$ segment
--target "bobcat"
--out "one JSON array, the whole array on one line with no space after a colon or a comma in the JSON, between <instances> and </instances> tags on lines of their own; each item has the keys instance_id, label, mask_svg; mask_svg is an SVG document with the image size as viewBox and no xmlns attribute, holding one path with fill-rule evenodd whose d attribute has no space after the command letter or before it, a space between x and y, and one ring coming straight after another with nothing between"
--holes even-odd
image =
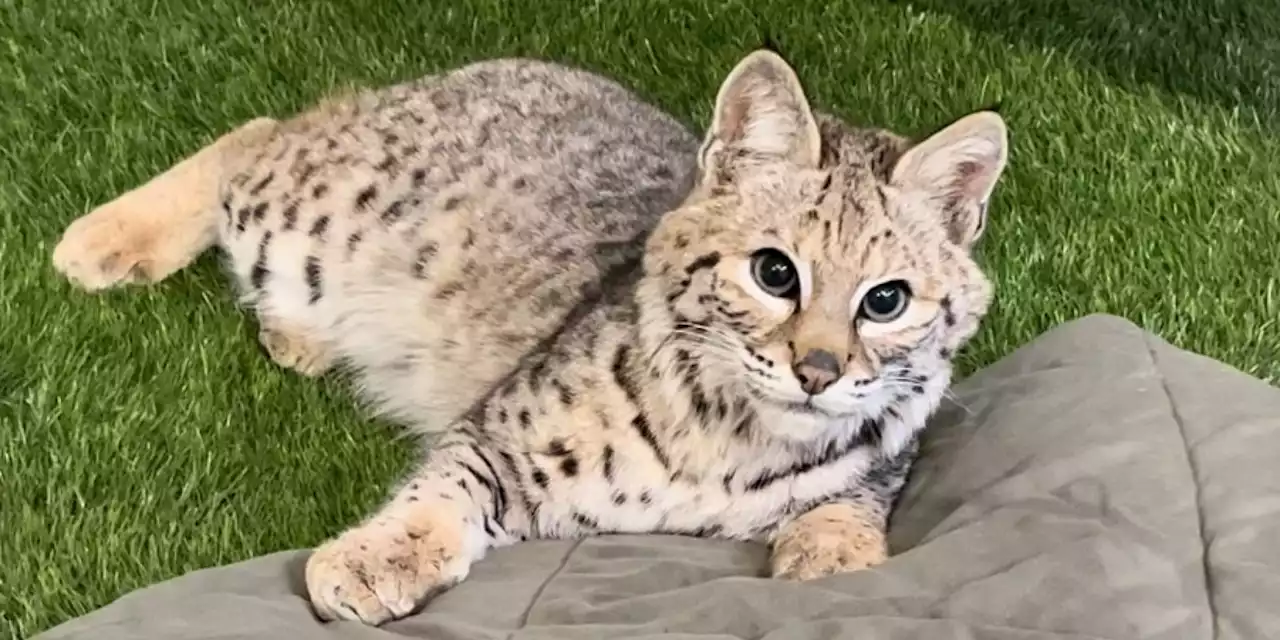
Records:
<instances>
[{"instance_id":1,"label":"bobcat","mask_svg":"<svg viewBox=\"0 0 1280 640\"><path fill-rule=\"evenodd\" d=\"M225 251L244 300L260 317L260 340L275 362L313 376L341 364L380 410L435 440L378 512L316 549L306 565L307 587L317 616L377 624L410 614L437 592L461 581L488 549L524 540L615 533L666 533L760 541L770 545L773 575L798 580L868 567L887 559L886 521L917 449L917 436L949 386L952 355L975 333L993 289L969 252L985 228L987 202L1006 164L1007 132L1001 117L989 110L970 114L917 143L880 129L856 128L812 110L794 71L778 54L760 49L741 59L719 88L710 129L701 143L678 122L607 78L551 63L521 59L488 60L409 83L335 100L285 122L261 118L243 125L136 189L73 222L54 252L55 267L85 289L161 280L216 243Z\"/></svg>"}]
</instances>

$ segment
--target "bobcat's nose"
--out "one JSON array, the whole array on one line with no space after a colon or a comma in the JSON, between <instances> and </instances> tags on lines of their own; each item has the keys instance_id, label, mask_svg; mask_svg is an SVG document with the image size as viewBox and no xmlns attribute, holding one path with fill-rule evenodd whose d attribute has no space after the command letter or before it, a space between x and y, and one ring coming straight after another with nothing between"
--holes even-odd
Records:
<instances>
[{"instance_id":1,"label":"bobcat's nose","mask_svg":"<svg viewBox=\"0 0 1280 640\"><path fill-rule=\"evenodd\" d=\"M802 359L793 364L793 370L804 391L812 395L819 394L840 378L842 374L839 359L831 352L820 349L816 349L807 352Z\"/></svg>"}]
</instances>

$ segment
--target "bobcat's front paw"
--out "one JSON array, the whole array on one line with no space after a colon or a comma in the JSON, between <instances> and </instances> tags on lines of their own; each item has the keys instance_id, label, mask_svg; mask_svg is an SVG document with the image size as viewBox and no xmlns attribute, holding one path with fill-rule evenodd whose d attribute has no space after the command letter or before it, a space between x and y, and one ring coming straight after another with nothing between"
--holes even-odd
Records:
<instances>
[{"instance_id":1,"label":"bobcat's front paw","mask_svg":"<svg viewBox=\"0 0 1280 640\"><path fill-rule=\"evenodd\" d=\"M412 528L399 521L392 520L370 523L348 531L318 548L307 561L306 582L312 604L318 616L325 620L347 619L375 625L410 614L430 597L462 580L469 571L469 559L464 556L460 531L453 527Z\"/></svg>"},{"instance_id":2,"label":"bobcat's front paw","mask_svg":"<svg viewBox=\"0 0 1280 640\"><path fill-rule=\"evenodd\" d=\"M819 507L797 519L780 532L773 545L771 557L772 573L774 577L792 580L809 580L839 573L861 570L884 562L888 557L887 546L884 534L879 528L860 517L856 508L848 505L831 504Z\"/></svg>"}]
</instances>

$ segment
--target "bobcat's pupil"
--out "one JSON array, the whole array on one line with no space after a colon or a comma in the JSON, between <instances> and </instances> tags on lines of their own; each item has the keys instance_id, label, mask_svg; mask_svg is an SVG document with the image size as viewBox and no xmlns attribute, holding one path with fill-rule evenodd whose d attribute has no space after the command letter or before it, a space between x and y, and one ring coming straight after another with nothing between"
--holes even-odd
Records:
<instances>
[{"instance_id":1,"label":"bobcat's pupil","mask_svg":"<svg viewBox=\"0 0 1280 640\"><path fill-rule=\"evenodd\" d=\"M905 311L910 294L906 284L901 281L892 281L877 286L869 291L863 299L860 312L864 317L875 322L889 322L900 316Z\"/></svg>"},{"instance_id":2,"label":"bobcat's pupil","mask_svg":"<svg viewBox=\"0 0 1280 640\"><path fill-rule=\"evenodd\" d=\"M752 258L752 268L753 276L761 288L767 293L773 296L783 298L796 298L799 294L799 282L797 270L789 258L777 250L768 249L757 252Z\"/></svg>"}]
</instances>

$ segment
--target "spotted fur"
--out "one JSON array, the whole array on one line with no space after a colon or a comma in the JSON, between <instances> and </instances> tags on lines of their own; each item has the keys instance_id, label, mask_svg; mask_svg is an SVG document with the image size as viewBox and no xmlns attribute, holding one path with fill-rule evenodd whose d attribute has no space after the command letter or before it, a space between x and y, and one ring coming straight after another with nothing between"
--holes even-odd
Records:
<instances>
[{"instance_id":1,"label":"spotted fur","mask_svg":"<svg viewBox=\"0 0 1280 640\"><path fill-rule=\"evenodd\" d=\"M278 362L315 374L338 362L352 368L377 407L435 438L422 461L375 514L317 549L307 565L307 586L318 615L377 623L407 615L432 595L462 579L488 549L524 540L615 533L667 533L771 543L776 576L802 579L870 566L888 557L883 535L891 506L906 478L920 431L949 385L951 356L973 335L990 302L991 286L968 253L985 226L986 204L1005 163L1005 126L992 112L971 115L916 143L880 129L857 129L811 110L793 70L775 54L761 50L741 60L721 86L710 130L701 145L678 123L604 78L543 62L502 59L335 102L282 124L261 119L227 135L156 179L72 224L54 255L59 269L88 288L165 277L215 241L225 250L245 300L263 320L263 342ZM800 273L794 300L768 295L752 276L752 256L764 248L784 252ZM858 311L869 286L892 280L906 282L911 297L903 315L874 323ZM819 392L802 386L800 369L817 351L840 374Z\"/></svg>"}]
</instances>

